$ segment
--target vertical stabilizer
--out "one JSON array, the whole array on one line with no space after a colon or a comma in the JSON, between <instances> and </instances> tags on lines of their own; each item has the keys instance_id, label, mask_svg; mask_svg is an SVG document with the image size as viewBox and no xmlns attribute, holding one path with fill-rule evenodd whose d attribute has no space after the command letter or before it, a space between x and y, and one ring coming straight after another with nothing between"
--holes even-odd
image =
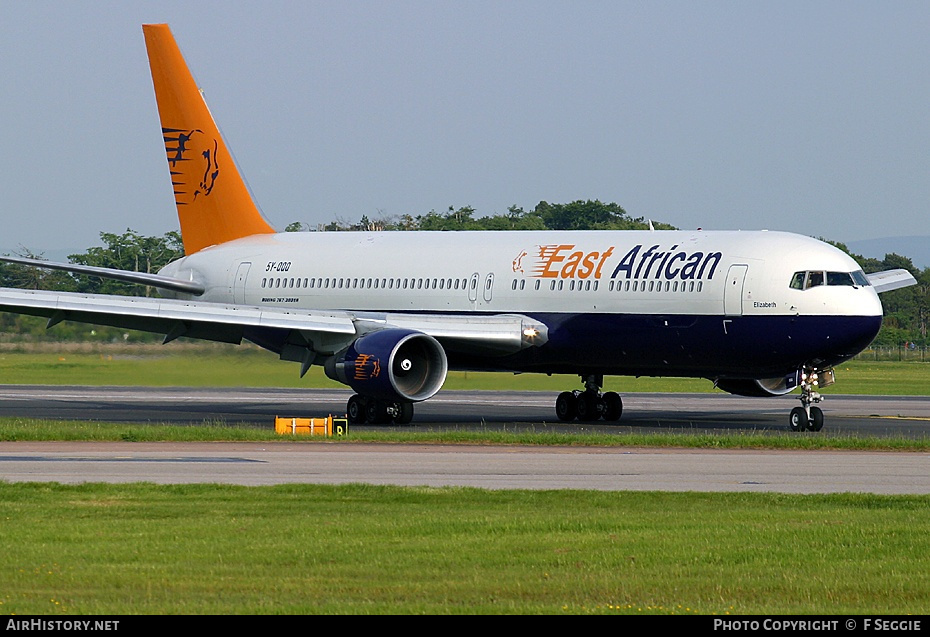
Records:
<instances>
[{"instance_id":1,"label":"vertical stabilizer","mask_svg":"<svg viewBox=\"0 0 930 637\"><path fill-rule=\"evenodd\" d=\"M158 24L143 27L174 194L176 201L185 253L192 254L206 247L251 235L273 233L274 229L263 218L239 173L202 96L181 54L168 25Z\"/></svg>"}]
</instances>

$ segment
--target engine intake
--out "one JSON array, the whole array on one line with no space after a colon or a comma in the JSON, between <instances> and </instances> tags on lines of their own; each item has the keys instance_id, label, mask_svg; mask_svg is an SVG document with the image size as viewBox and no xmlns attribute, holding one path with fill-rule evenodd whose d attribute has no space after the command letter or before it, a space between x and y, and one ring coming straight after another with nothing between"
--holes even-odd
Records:
<instances>
[{"instance_id":1,"label":"engine intake","mask_svg":"<svg viewBox=\"0 0 930 637\"><path fill-rule=\"evenodd\" d=\"M435 338L420 332L401 329L386 329L363 335L345 350L326 360L324 367L327 376L349 386L359 394L387 400L416 402L426 400L438 392L445 380L448 369L447 359L443 348Z\"/></svg>"}]
</instances>

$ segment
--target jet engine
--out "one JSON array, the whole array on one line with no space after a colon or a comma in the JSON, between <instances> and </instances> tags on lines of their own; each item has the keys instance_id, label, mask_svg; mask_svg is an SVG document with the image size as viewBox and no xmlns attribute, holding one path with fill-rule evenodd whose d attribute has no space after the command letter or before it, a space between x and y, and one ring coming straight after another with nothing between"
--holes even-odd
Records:
<instances>
[{"instance_id":1,"label":"jet engine","mask_svg":"<svg viewBox=\"0 0 930 637\"><path fill-rule=\"evenodd\" d=\"M448 368L447 358L442 347L436 339L426 334L410 330L393 328L372 332L361 336L346 349L327 360L324 367L327 376L349 386L360 395L384 400L414 402L426 400L438 392L445 380Z\"/></svg>"},{"instance_id":2,"label":"jet engine","mask_svg":"<svg viewBox=\"0 0 930 637\"><path fill-rule=\"evenodd\" d=\"M754 397L766 397L783 395L793 390L798 385L798 374L796 372L786 376L766 379L718 379L715 384L719 389L735 395Z\"/></svg>"}]
</instances>

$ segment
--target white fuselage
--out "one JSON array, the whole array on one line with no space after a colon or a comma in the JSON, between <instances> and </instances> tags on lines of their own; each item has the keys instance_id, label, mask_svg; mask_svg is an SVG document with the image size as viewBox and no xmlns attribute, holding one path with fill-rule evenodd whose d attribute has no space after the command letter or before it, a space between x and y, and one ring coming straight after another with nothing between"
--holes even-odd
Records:
<instances>
[{"instance_id":1,"label":"white fuselage","mask_svg":"<svg viewBox=\"0 0 930 637\"><path fill-rule=\"evenodd\" d=\"M809 289L791 289L792 274L807 270L849 272L860 270L852 258L828 244L803 236L778 232L586 231L582 232L449 232L287 233L252 237L209 248L169 265L162 273L203 282L207 289L201 300L263 306L370 311L732 315L832 315L881 316L878 295L868 287L824 285Z\"/></svg>"}]
</instances>

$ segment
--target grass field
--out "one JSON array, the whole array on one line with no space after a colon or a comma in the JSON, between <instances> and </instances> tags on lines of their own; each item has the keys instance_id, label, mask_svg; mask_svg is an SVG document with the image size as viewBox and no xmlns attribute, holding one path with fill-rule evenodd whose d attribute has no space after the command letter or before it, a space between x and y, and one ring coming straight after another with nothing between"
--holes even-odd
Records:
<instances>
[{"instance_id":1,"label":"grass field","mask_svg":"<svg viewBox=\"0 0 930 637\"><path fill-rule=\"evenodd\" d=\"M390 487L286 485L281 487L0 484L0 519L8 530L0 536L0 609L7 614L419 614L910 614L926 613L930 593L930 499L857 495L692 494L559 491L532 492Z\"/></svg>"},{"instance_id":2,"label":"grass field","mask_svg":"<svg viewBox=\"0 0 930 637\"><path fill-rule=\"evenodd\" d=\"M96 351L60 351L26 352L0 351L0 384L153 385L157 386L230 387L345 387L327 378L320 367L313 367L304 378L299 378L299 364L280 361L272 354L253 347L213 346L173 348L169 345L134 348L106 347ZM836 368L837 384L824 389L822 393L853 394L930 395L930 362L897 362L853 361ZM577 376L560 375L459 372L450 372L443 388L482 390L502 389L551 391L556 392L579 387ZM620 392L712 392L717 391L707 379L607 377L605 389Z\"/></svg>"}]
</instances>

